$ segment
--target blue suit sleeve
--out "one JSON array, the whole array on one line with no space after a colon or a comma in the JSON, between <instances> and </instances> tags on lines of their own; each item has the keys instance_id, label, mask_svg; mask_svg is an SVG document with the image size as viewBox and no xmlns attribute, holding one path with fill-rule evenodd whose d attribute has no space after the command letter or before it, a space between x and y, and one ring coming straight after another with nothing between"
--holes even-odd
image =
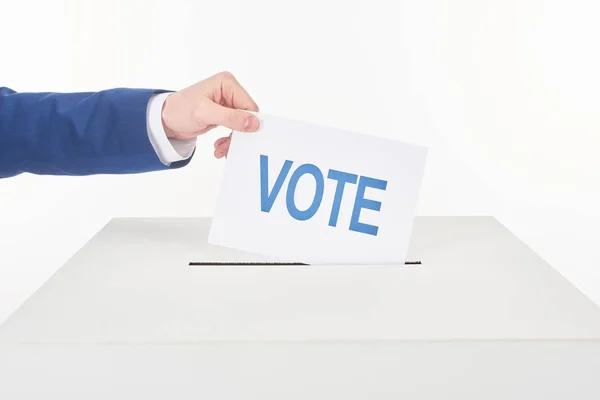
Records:
<instances>
[{"instance_id":1,"label":"blue suit sleeve","mask_svg":"<svg viewBox=\"0 0 600 400\"><path fill-rule=\"evenodd\" d=\"M26 173L49 175L133 174L181 167L189 163L191 157L167 167L159 159L149 140L147 128L147 105L151 96L162 91L146 89L113 89L97 92L75 93L18 93L10 89L0 87L0 179Z\"/></svg>"}]
</instances>

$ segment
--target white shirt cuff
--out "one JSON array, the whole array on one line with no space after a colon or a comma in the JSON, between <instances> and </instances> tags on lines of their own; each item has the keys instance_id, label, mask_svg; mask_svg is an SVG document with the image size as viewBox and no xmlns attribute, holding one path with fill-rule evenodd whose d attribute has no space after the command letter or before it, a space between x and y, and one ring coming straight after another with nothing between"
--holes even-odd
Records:
<instances>
[{"instance_id":1,"label":"white shirt cuff","mask_svg":"<svg viewBox=\"0 0 600 400\"><path fill-rule=\"evenodd\" d=\"M163 164L170 166L171 163L187 159L192 155L196 145L196 139L171 139L166 136L162 122L162 111L163 105L166 99L171 93L162 93L153 96L150 98L147 109L147 128L149 139L157 155Z\"/></svg>"}]
</instances>

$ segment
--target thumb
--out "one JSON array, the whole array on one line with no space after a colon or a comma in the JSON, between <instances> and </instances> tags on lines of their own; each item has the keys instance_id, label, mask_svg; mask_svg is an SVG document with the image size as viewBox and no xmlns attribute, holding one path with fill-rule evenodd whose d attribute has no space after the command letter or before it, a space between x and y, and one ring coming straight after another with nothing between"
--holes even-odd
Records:
<instances>
[{"instance_id":1,"label":"thumb","mask_svg":"<svg viewBox=\"0 0 600 400\"><path fill-rule=\"evenodd\" d=\"M253 132L258 130L260 123L258 118L250 113L230 108L225 107L213 102L209 102L206 107L206 119L208 124L224 126L232 130L246 132Z\"/></svg>"}]
</instances>

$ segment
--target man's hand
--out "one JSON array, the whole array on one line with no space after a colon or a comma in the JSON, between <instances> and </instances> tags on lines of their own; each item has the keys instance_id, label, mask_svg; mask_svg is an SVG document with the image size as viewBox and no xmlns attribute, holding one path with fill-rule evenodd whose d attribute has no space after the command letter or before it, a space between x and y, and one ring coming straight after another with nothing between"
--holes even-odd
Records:
<instances>
[{"instance_id":1,"label":"man's hand","mask_svg":"<svg viewBox=\"0 0 600 400\"><path fill-rule=\"evenodd\" d=\"M254 132L259 128L259 120L251 114L240 110L259 112L258 106L230 72L222 72L168 96L163 106L162 115L163 126L168 137L178 139L189 139L205 133L217 126L224 126L235 131ZM214 153L215 157L220 158L227 155L232 135L216 140Z\"/></svg>"}]
</instances>

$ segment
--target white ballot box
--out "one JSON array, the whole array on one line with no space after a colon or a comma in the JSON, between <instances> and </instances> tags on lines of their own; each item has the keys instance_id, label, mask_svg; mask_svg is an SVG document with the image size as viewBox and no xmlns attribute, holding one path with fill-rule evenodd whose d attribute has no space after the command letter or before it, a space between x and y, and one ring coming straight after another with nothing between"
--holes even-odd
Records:
<instances>
[{"instance_id":1,"label":"white ballot box","mask_svg":"<svg viewBox=\"0 0 600 400\"><path fill-rule=\"evenodd\" d=\"M237 399L478 399L600 399L600 309L492 217L416 217L408 257L422 264L371 266L276 265L274 260L207 244L210 219L114 219L49 280L0 327L0 399Z\"/></svg>"}]
</instances>

